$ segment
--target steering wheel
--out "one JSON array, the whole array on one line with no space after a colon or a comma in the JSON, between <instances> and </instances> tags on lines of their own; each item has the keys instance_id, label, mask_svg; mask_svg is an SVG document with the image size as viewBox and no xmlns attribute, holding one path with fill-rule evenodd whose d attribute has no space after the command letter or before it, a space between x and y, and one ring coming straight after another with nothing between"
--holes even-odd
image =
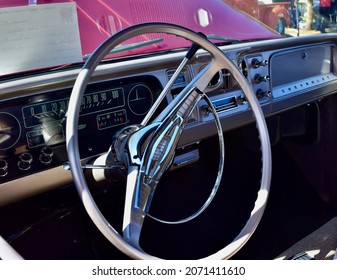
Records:
<instances>
[{"instance_id":1,"label":"steering wheel","mask_svg":"<svg viewBox=\"0 0 337 280\"><path fill-rule=\"evenodd\" d=\"M144 219L147 215L157 185L161 177L171 164L182 132L190 114L201 98L204 98L211 108L217 125L220 147L220 159L218 176L210 197L199 211L186 220L191 219L202 212L208 205L213 197L221 180L224 159L222 130L219 118L212 104L203 92L214 75L222 69L228 69L241 87L253 113L255 118L261 144L262 158L262 171L260 187L253 209L247 222L235 239L229 244L215 253L204 258L207 259L228 259L244 246L257 227L262 217L268 199L271 177L271 150L268 132L263 113L258 101L251 87L244 76L231 60L216 46L199 34L180 26L164 23L145 23L129 27L113 35L100 45L85 63L75 82L68 106L66 129L67 147L69 161L75 185L86 210L92 220L105 237L116 247L131 258L138 259L156 259L158 258L147 253L139 246L139 241ZM111 226L99 209L92 196L83 173L79 154L77 129L81 102L86 87L98 65L105 56L118 45L131 38L152 33L172 34L191 41L210 53L212 58L209 63L154 120L149 123L143 121L142 125L132 125L121 130L115 138L115 142L109 152L103 156L103 166L108 169L107 162L112 149L115 153L115 157L128 169L123 228L123 237Z\"/></svg>"}]
</instances>

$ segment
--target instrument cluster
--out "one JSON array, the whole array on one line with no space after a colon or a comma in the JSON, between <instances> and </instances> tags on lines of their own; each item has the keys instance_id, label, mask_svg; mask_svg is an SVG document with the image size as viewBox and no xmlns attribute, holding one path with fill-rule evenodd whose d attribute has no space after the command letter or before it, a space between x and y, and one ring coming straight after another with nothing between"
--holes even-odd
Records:
<instances>
[{"instance_id":1,"label":"instrument cluster","mask_svg":"<svg viewBox=\"0 0 337 280\"><path fill-rule=\"evenodd\" d=\"M0 103L0 180L4 181L19 176L23 172L35 172L40 169L62 164L67 159L65 145L65 136L66 116L71 92L71 88L69 88L8 101ZM88 85L81 103L78 130L81 156L90 156L104 152L109 148L114 132L126 125L140 123L160 93L162 88L158 80L152 76L144 76L135 78L111 81Z\"/></svg>"}]
</instances>

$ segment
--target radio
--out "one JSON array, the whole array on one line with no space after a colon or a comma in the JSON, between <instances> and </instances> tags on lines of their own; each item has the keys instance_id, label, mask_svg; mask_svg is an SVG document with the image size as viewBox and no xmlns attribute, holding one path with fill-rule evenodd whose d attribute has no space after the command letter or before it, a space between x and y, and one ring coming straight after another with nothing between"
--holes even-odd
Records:
<instances>
[{"instance_id":1,"label":"radio","mask_svg":"<svg viewBox=\"0 0 337 280\"><path fill-rule=\"evenodd\" d=\"M233 109L238 107L238 103L236 97L234 96L230 96L232 97L229 97L212 101L213 106L214 106L217 113L228 110ZM207 106L206 104L203 108L205 113L208 114L213 111L211 109L208 105Z\"/></svg>"}]
</instances>

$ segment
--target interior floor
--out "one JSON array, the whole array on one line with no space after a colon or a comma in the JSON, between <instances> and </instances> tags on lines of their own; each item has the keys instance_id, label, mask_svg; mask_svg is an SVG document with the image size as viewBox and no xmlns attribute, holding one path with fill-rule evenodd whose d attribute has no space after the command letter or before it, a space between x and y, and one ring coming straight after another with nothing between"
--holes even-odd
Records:
<instances>
[{"instance_id":1,"label":"interior floor","mask_svg":"<svg viewBox=\"0 0 337 280\"><path fill-rule=\"evenodd\" d=\"M141 244L146 251L159 257L173 259L193 259L208 255L223 247L233 239L244 225L254 204L256 192L259 187L261 166L261 155L254 142L256 141L246 129L237 129L225 134L226 156L224 175L219 190L211 204L201 215L189 222L175 225L163 224L147 218L144 225ZM85 212L78 197L74 185L65 187L33 198L20 203L0 208L0 234L5 238L27 259L128 259L106 240L95 227ZM336 215L336 209L326 204L321 198L284 147L282 139L272 146L273 172L270 196L266 210L261 222L253 236L243 248L232 259L273 259L280 253ZM158 187L151 209L151 214L156 217L171 221L185 218L198 210L207 198L213 186L218 166L217 139L210 139L199 144L200 160L186 167L167 173ZM98 203L102 211L117 229L121 230L125 189L122 182L111 186L93 189Z\"/></svg>"}]
</instances>

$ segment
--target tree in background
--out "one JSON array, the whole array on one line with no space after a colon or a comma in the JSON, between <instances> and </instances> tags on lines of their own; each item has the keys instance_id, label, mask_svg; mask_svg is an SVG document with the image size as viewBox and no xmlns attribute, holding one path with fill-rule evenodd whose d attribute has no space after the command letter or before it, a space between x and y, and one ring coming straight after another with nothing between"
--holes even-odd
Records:
<instances>
[{"instance_id":1,"label":"tree in background","mask_svg":"<svg viewBox=\"0 0 337 280\"><path fill-rule=\"evenodd\" d=\"M314 14L313 9L313 0L307 0L307 16L305 30L312 30Z\"/></svg>"}]
</instances>

